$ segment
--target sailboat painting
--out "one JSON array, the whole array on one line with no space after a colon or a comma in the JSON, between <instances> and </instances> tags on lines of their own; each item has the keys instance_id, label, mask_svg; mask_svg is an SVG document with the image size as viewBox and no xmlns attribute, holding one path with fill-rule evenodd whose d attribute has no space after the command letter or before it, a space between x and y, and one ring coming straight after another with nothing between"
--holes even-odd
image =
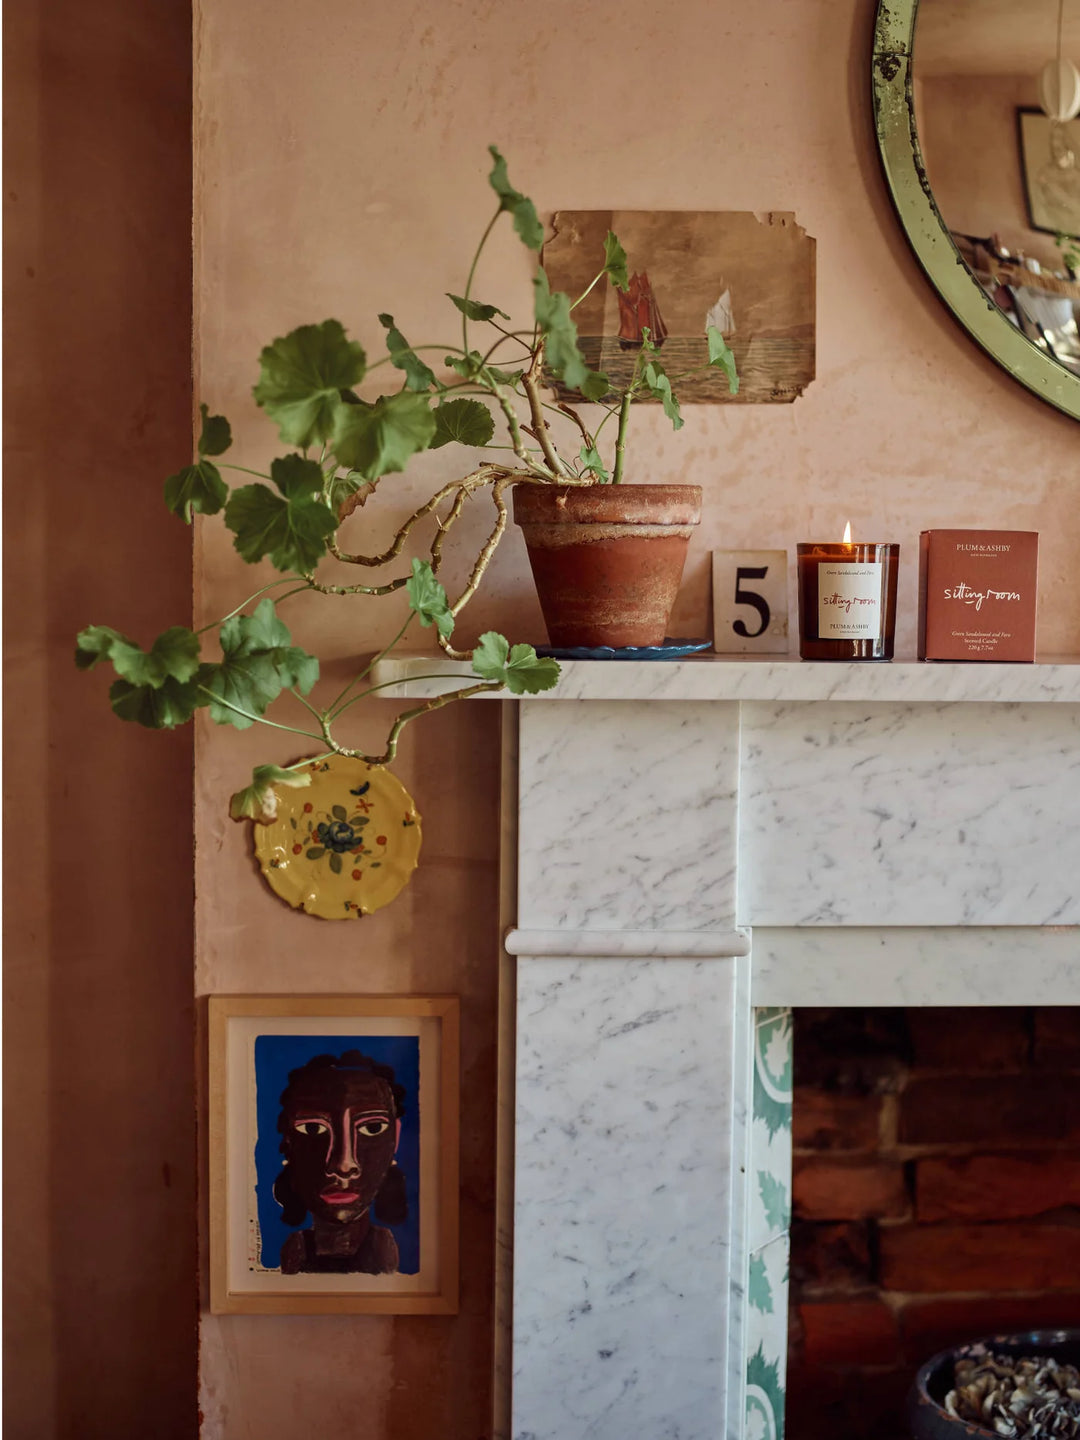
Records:
<instances>
[{"instance_id":1,"label":"sailboat painting","mask_svg":"<svg viewBox=\"0 0 1080 1440\"><path fill-rule=\"evenodd\" d=\"M711 327L717 328L726 339L734 335L736 329L733 314L731 292L729 288L725 289L716 302L708 311L705 318L705 330Z\"/></svg>"},{"instance_id":2,"label":"sailboat painting","mask_svg":"<svg viewBox=\"0 0 1080 1440\"><path fill-rule=\"evenodd\" d=\"M630 274L627 291L615 291L619 310L619 348L634 350L640 349L646 334L657 347L663 344L668 332L660 313L647 273L643 272Z\"/></svg>"},{"instance_id":3,"label":"sailboat painting","mask_svg":"<svg viewBox=\"0 0 1080 1440\"><path fill-rule=\"evenodd\" d=\"M554 218L555 235L545 246L542 261L551 289L567 292L574 300L586 290L603 262L605 234L612 229L627 252L629 285L623 292L603 279L574 310L580 346L591 369L605 372L616 384L629 381L646 335L661 351L667 373L681 376L677 388L682 403L790 403L803 392L815 375L815 243L787 212L559 211ZM706 331L711 325L721 331L735 355L740 380L739 395L731 397L724 374L703 368L708 357ZM549 374L546 378L562 399L577 398Z\"/></svg>"}]
</instances>

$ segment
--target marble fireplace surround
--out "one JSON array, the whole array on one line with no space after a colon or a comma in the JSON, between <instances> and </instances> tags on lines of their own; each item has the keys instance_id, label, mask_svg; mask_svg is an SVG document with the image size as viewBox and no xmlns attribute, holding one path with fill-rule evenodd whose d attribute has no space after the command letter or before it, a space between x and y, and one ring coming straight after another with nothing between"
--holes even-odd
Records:
<instances>
[{"instance_id":1,"label":"marble fireplace surround","mask_svg":"<svg viewBox=\"0 0 1080 1440\"><path fill-rule=\"evenodd\" d=\"M835 665L704 657L661 664L567 663L558 689L517 708L516 916L505 946L516 959L512 1411L513 1440L717 1440L767 1440L782 1433L790 1167L790 1006L1064 1004L1080 999L1073 975L1080 964L1080 663ZM431 659L384 662L377 679L401 681L399 694L434 694L447 683L408 679L433 672Z\"/></svg>"}]
</instances>

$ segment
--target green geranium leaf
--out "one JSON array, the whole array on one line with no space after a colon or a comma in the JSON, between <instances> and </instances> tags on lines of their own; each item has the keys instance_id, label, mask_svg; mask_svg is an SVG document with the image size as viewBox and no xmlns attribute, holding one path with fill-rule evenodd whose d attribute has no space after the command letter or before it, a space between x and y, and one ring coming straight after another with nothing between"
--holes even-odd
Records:
<instances>
[{"instance_id":1,"label":"green geranium leaf","mask_svg":"<svg viewBox=\"0 0 1080 1440\"><path fill-rule=\"evenodd\" d=\"M380 314L378 319L387 331L387 346L393 365L400 370L404 371L406 376L406 387L411 391L424 392L436 385L436 378L433 371L418 357L395 325L393 317L388 314Z\"/></svg>"},{"instance_id":2,"label":"green geranium leaf","mask_svg":"<svg viewBox=\"0 0 1080 1440\"><path fill-rule=\"evenodd\" d=\"M678 401L672 390L670 380L659 361L650 360L645 365L642 372L644 383L654 398L662 402L664 412L672 422L673 429L677 431L684 425Z\"/></svg>"},{"instance_id":3,"label":"green geranium leaf","mask_svg":"<svg viewBox=\"0 0 1080 1440\"><path fill-rule=\"evenodd\" d=\"M494 433L494 421L490 412L484 404L477 400L463 398L445 403L437 407L434 413L436 425L435 437L429 448L435 449L453 441L469 446L482 447L490 442Z\"/></svg>"},{"instance_id":4,"label":"green geranium leaf","mask_svg":"<svg viewBox=\"0 0 1080 1440\"><path fill-rule=\"evenodd\" d=\"M273 649L291 644L291 636L287 626L277 616L275 602L268 596L262 599L251 616L240 614L230 617L220 628L220 641L224 651L249 651Z\"/></svg>"},{"instance_id":5,"label":"green geranium leaf","mask_svg":"<svg viewBox=\"0 0 1080 1440\"><path fill-rule=\"evenodd\" d=\"M627 255L614 233L609 231L605 239L605 263L603 270L615 287L622 291L628 290L629 282L628 276Z\"/></svg>"},{"instance_id":6,"label":"green geranium leaf","mask_svg":"<svg viewBox=\"0 0 1080 1440\"><path fill-rule=\"evenodd\" d=\"M234 821L249 818L260 823L270 823L276 818L278 806L277 786L301 788L311 784L311 772L288 770L272 765L254 767L252 784L235 793L230 799L229 812Z\"/></svg>"},{"instance_id":7,"label":"green geranium leaf","mask_svg":"<svg viewBox=\"0 0 1080 1440\"><path fill-rule=\"evenodd\" d=\"M190 524L193 511L208 515L217 514L227 501L229 491L216 466L210 460L202 459L194 464L187 466L167 479L164 486L164 497L167 508Z\"/></svg>"},{"instance_id":8,"label":"green geranium leaf","mask_svg":"<svg viewBox=\"0 0 1080 1440\"><path fill-rule=\"evenodd\" d=\"M538 251L542 248L544 237L543 227L539 220L533 202L512 187L508 179L506 161L495 146L488 146L494 165L489 177L489 182L500 199L500 211L507 211L513 215L514 228L524 243L532 250Z\"/></svg>"},{"instance_id":9,"label":"green geranium leaf","mask_svg":"<svg viewBox=\"0 0 1080 1440\"><path fill-rule=\"evenodd\" d=\"M79 670L88 670L109 657L113 644L120 643L133 647L134 643L111 627L92 625L79 632L76 638L75 664Z\"/></svg>"},{"instance_id":10,"label":"green geranium leaf","mask_svg":"<svg viewBox=\"0 0 1080 1440\"><path fill-rule=\"evenodd\" d=\"M323 475L319 465L298 455L291 455L272 461L271 476L281 493L277 495L264 484L255 484L239 488L232 493L225 510L225 522L235 535L235 548L247 562L253 563L266 556L277 569L309 573L326 552L326 537L336 529L336 515L321 499ZM353 414L353 407L342 408Z\"/></svg>"},{"instance_id":11,"label":"green geranium leaf","mask_svg":"<svg viewBox=\"0 0 1080 1440\"><path fill-rule=\"evenodd\" d=\"M157 637L149 651L144 651L136 643L109 627L90 626L77 637L76 664L81 669L91 668L101 659L110 659L118 676L134 687L162 688L170 679L184 685L197 672L199 661L199 641L193 632L185 627L172 627Z\"/></svg>"},{"instance_id":12,"label":"green geranium leaf","mask_svg":"<svg viewBox=\"0 0 1080 1440\"><path fill-rule=\"evenodd\" d=\"M490 365L484 367L484 373L497 383L508 387L512 389L516 387L524 372L522 369L506 371Z\"/></svg>"},{"instance_id":13,"label":"green geranium leaf","mask_svg":"<svg viewBox=\"0 0 1080 1440\"><path fill-rule=\"evenodd\" d=\"M366 500L376 489L376 482L367 480L352 470L344 474L336 474L330 479L327 498L330 507L335 515L339 515L343 503L362 490L357 504L363 505Z\"/></svg>"},{"instance_id":14,"label":"green geranium leaf","mask_svg":"<svg viewBox=\"0 0 1080 1440\"><path fill-rule=\"evenodd\" d=\"M483 679L500 681L513 694L534 694L550 689L557 683L560 672L557 662L549 658L540 659L531 645L517 644L511 648L506 638L497 632L485 632L473 652L472 663L474 671Z\"/></svg>"},{"instance_id":15,"label":"green geranium leaf","mask_svg":"<svg viewBox=\"0 0 1080 1440\"><path fill-rule=\"evenodd\" d=\"M170 677L162 685L155 687L147 684L135 685L123 679L116 680L110 688L110 700L113 710L120 718L138 723L152 729L173 728L189 720L200 703L197 681L192 680L184 684Z\"/></svg>"},{"instance_id":16,"label":"green geranium leaf","mask_svg":"<svg viewBox=\"0 0 1080 1440\"><path fill-rule=\"evenodd\" d=\"M464 379L474 379L484 369L482 354L478 351L472 350L464 357L446 356L444 360L445 365Z\"/></svg>"},{"instance_id":17,"label":"green geranium leaf","mask_svg":"<svg viewBox=\"0 0 1080 1440\"><path fill-rule=\"evenodd\" d=\"M218 724L229 724L240 730L249 728L278 696L284 686L270 656L255 654L243 655L227 655L221 663L208 663L201 666L196 678L200 691L200 703L209 705L211 718Z\"/></svg>"},{"instance_id":18,"label":"green geranium leaf","mask_svg":"<svg viewBox=\"0 0 1080 1440\"><path fill-rule=\"evenodd\" d=\"M221 663L208 663L200 667L197 680L208 694L200 703L209 703L211 717L216 723L231 724L239 729L247 729L285 689L294 687L306 695L319 677L318 659L292 644L289 630L277 616L273 601L266 596L251 616L234 615L220 627L219 636L223 657Z\"/></svg>"},{"instance_id":19,"label":"green geranium leaf","mask_svg":"<svg viewBox=\"0 0 1080 1440\"><path fill-rule=\"evenodd\" d=\"M512 318L498 307L462 297L446 292L458 310L471 320L487 322L493 319L497 315L508 321Z\"/></svg>"},{"instance_id":20,"label":"green geranium leaf","mask_svg":"<svg viewBox=\"0 0 1080 1440\"><path fill-rule=\"evenodd\" d=\"M221 455L229 449L232 443L231 428L226 418L222 416L209 416L208 407L205 403L200 405L200 411L202 422L200 437L198 443L198 453L200 457Z\"/></svg>"},{"instance_id":21,"label":"green geranium leaf","mask_svg":"<svg viewBox=\"0 0 1080 1440\"><path fill-rule=\"evenodd\" d=\"M360 383L366 371L366 358L362 346L347 339L343 326L332 318L319 325L301 326L262 350L260 357L261 377L253 392L255 400L277 424L283 441L303 448L329 440L342 403L340 392Z\"/></svg>"},{"instance_id":22,"label":"green geranium leaf","mask_svg":"<svg viewBox=\"0 0 1080 1440\"><path fill-rule=\"evenodd\" d=\"M380 397L372 407L340 406L332 441L332 450L341 464L357 471L366 479L374 480L387 473L403 470L413 455L428 448L435 435L436 422L426 396L403 391L393 395Z\"/></svg>"},{"instance_id":23,"label":"green geranium leaf","mask_svg":"<svg viewBox=\"0 0 1080 1440\"><path fill-rule=\"evenodd\" d=\"M170 678L182 683L189 681L199 667L199 639L189 628L179 626L168 629L156 638L149 652L144 652L136 646L125 643L113 644L110 657L118 675L135 685L147 684L158 689Z\"/></svg>"},{"instance_id":24,"label":"green geranium leaf","mask_svg":"<svg viewBox=\"0 0 1080 1440\"><path fill-rule=\"evenodd\" d=\"M290 631L277 615L274 600L265 596L251 616L233 616L222 626L219 635L223 651L230 655L267 655L273 661L283 685L297 688L305 695L309 693L319 676L318 658L292 644Z\"/></svg>"},{"instance_id":25,"label":"green geranium leaf","mask_svg":"<svg viewBox=\"0 0 1080 1440\"><path fill-rule=\"evenodd\" d=\"M534 278L535 298L535 318L546 340L546 358L549 366L570 388L579 389L587 380L590 373L577 343L577 330L570 314L570 299L564 292L551 292L546 273L540 269Z\"/></svg>"},{"instance_id":26,"label":"green geranium leaf","mask_svg":"<svg viewBox=\"0 0 1080 1440\"><path fill-rule=\"evenodd\" d=\"M730 395L738 394L739 382L733 353L727 345L721 332L716 326L708 325L707 330L709 357L708 365L721 367L727 375Z\"/></svg>"},{"instance_id":27,"label":"green geranium leaf","mask_svg":"<svg viewBox=\"0 0 1080 1440\"><path fill-rule=\"evenodd\" d=\"M412 562L412 575L405 584L410 606L425 628L434 624L442 637L449 638L454 628L454 618L449 608L444 587L436 580L430 563L414 558Z\"/></svg>"},{"instance_id":28,"label":"green geranium leaf","mask_svg":"<svg viewBox=\"0 0 1080 1440\"><path fill-rule=\"evenodd\" d=\"M586 400L597 401L601 400L611 390L611 383L608 376L604 373L590 370L585 379L578 387L582 395Z\"/></svg>"},{"instance_id":29,"label":"green geranium leaf","mask_svg":"<svg viewBox=\"0 0 1080 1440\"><path fill-rule=\"evenodd\" d=\"M582 447L580 451L580 459L584 467L593 472L604 484L609 481L609 473L603 464L602 459L595 445L590 447Z\"/></svg>"}]
</instances>

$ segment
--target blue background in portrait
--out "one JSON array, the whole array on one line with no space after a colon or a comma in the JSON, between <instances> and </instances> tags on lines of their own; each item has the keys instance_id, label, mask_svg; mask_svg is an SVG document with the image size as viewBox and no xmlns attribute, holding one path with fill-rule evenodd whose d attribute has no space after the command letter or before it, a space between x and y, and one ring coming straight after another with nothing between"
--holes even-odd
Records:
<instances>
[{"instance_id":1,"label":"blue background in portrait","mask_svg":"<svg viewBox=\"0 0 1080 1440\"><path fill-rule=\"evenodd\" d=\"M399 1146L395 1157L407 1182L408 1219L390 1228L399 1248L399 1273L416 1274L419 1269L419 1037L362 1035L311 1036L307 1035L260 1035L255 1038L254 1055L257 1132L255 1158L257 1181L257 1209L262 1241L261 1263L266 1268L279 1269L281 1245L289 1235L312 1224L309 1214L301 1227L289 1227L281 1221L282 1210L273 1195L273 1184L283 1165L277 1124L280 1111L280 1097L287 1085L289 1072L300 1067L319 1054L339 1055L354 1048L379 1063L392 1066L396 1082L405 1087L404 1110Z\"/></svg>"}]
</instances>

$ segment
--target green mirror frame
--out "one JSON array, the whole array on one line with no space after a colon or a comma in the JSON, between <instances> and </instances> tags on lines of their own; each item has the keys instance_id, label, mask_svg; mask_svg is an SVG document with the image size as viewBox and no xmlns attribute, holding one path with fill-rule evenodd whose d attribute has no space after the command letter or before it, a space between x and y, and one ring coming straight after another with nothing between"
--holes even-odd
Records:
<instances>
[{"instance_id":1,"label":"green mirror frame","mask_svg":"<svg viewBox=\"0 0 1080 1440\"><path fill-rule=\"evenodd\" d=\"M936 206L925 171L915 123L911 69L918 0L879 0L874 33L872 84L875 125L884 172L900 222L925 273L955 316L981 347L1011 375L1045 401L1074 418L1080 419L1080 380L1021 333L991 301L963 261Z\"/></svg>"}]
</instances>

